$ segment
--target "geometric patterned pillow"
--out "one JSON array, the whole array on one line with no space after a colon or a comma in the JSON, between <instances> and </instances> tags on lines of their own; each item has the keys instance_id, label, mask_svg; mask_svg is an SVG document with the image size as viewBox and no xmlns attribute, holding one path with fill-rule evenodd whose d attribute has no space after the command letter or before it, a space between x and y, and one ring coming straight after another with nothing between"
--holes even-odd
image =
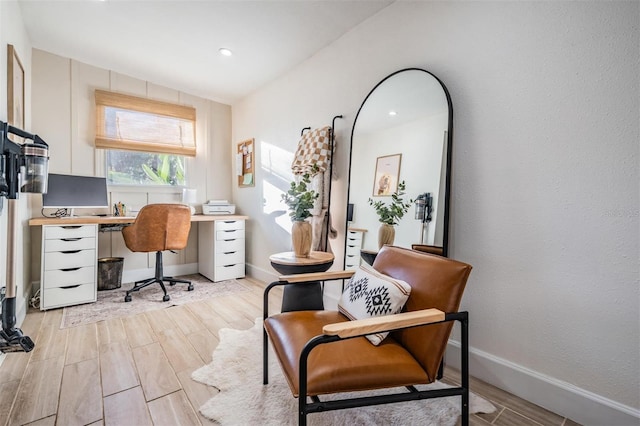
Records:
<instances>
[{"instance_id":1,"label":"geometric patterned pillow","mask_svg":"<svg viewBox=\"0 0 640 426\"><path fill-rule=\"evenodd\" d=\"M339 311L351 320L356 320L399 313L404 306L411 292L411 286L404 281L395 279L380 273L371 268L360 266L351 278L339 300L338 307ZM375 346L379 345L388 334L387 332L365 335Z\"/></svg>"}]
</instances>

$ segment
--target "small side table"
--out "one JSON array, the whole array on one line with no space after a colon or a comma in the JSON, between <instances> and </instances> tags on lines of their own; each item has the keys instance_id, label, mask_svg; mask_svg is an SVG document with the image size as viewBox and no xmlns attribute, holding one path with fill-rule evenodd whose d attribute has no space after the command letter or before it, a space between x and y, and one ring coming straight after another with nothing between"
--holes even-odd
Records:
<instances>
[{"instance_id":1,"label":"small side table","mask_svg":"<svg viewBox=\"0 0 640 426\"><path fill-rule=\"evenodd\" d=\"M286 275L319 272L325 272L330 268L334 260L334 255L326 252L312 251L308 258L303 258L295 257L294 252L284 252L271 255L269 259L273 268L281 274ZM285 285L283 291L282 312L288 311L311 310L324 310L322 288L321 282L312 282L314 283L292 284Z\"/></svg>"}]
</instances>

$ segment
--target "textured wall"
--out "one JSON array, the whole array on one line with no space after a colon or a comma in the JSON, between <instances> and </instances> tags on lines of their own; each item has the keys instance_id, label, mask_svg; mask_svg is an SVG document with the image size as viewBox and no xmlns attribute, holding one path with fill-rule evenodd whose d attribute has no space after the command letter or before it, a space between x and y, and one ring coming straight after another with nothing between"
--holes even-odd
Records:
<instances>
[{"instance_id":1,"label":"textured wall","mask_svg":"<svg viewBox=\"0 0 640 426\"><path fill-rule=\"evenodd\" d=\"M639 3L629 2L396 2L272 83L233 106L233 141L255 136L259 150L262 142L293 152L301 127L327 125L335 114L346 115L336 125L340 146L332 203L341 238L331 243L342 254L349 135L355 113L369 90L387 74L404 67L423 67L441 78L451 93L454 112L454 133L451 256L474 265L463 305L472 312L471 346L535 374L570 385L637 410L640 406L639 383L639 179L638 172L639 108ZM289 235L275 226L274 214L266 214L259 203L273 174L261 168L255 188L234 190L237 205L252 218L248 240L248 259L257 275L269 275L268 254L289 249Z\"/></svg>"}]
</instances>

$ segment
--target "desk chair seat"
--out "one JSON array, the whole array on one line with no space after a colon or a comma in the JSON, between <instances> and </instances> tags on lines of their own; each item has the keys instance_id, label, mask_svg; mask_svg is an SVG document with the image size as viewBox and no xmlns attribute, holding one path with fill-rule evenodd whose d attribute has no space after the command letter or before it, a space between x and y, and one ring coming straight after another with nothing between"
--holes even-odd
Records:
<instances>
[{"instance_id":1,"label":"desk chair seat","mask_svg":"<svg viewBox=\"0 0 640 426\"><path fill-rule=\"evenodd\" d=\"M170 297L167 293L164 282L168 282L172 286L178 283L188 284L187 290L192 292L193 286L190 281L177 279L172 277L164 276L163 271L162 251L169 250L180 250L186 248L191 225L191 214L189 206L178 204L149 204L140 210L133 225L123 228L122 233L126 247L133 252L156 252L155 276L141 281L136 281L133 288L127 291L124 302L131 302L131 293L135 292L154 283L158 283L164 292L163 301L169 301Z\"/></svg>"}]
</instances>

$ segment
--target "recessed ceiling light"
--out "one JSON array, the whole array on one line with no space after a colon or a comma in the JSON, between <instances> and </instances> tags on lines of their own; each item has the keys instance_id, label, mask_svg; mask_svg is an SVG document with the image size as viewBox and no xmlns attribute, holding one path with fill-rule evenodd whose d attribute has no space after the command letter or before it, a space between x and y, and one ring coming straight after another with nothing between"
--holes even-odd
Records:
<instances>
[{"instance_id":1,"label":"recessed ceiling light","mask_svg":"<svg viewBox=\"0 0 640 426\"><path fill-rule=\"evenodd\" d=\"M220 54L224 56L232 56L233 52L230 49L226 48L220 48L219 51Z\"/></svg>"},{"instance_id":2,"label":"recessed ceiling light","mask_svg":"<svg viewBox=\"0 0 640 426\"><path fill-rule=\"evenodd\" d=\"M392 116L396 116L397 114L397 112L392 110L393 111L389 111L389 115Z\"/></svg>"}]
</instances>

